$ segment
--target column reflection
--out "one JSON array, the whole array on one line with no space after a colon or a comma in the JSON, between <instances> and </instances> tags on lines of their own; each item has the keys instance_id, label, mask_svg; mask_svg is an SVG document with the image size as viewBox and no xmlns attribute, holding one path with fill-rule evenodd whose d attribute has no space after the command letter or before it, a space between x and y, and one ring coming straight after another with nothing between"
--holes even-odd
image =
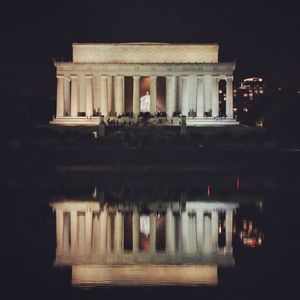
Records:
<instances>
[{"instance_id":1,"label":"column reflection","mask_svg":"<svg viewBox=\"0 0 300 300\"><path fill-rule=\"evenodd\" d=\"M218 281L217 270L218 266L234 266L234 259L232 253L233 213L239 204L231 203L194 201L152 202L145 206L145 203L125 204L112 204L108 202L88 201L66 201L54 202L50 204L56 215L56 251L55 266L72 266L72 284L77 285L104 285L108 284L119 285L162 285L177 284L186 285L203 284L216 285ZM225 214L224 224L226 232L226 241L224 246L220 246L219 237L219 224L221 224L220 213Z\"/></svg>"}]
</instances>

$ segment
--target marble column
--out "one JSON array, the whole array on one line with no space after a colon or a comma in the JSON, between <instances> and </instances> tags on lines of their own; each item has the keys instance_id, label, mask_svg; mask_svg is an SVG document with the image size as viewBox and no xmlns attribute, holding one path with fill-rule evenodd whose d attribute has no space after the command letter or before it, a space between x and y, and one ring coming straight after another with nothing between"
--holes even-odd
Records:
<instances>
[{"instance_id":1,"label":"marble column","mask_svg":"<svg viewBox=\"0 0 300 300\"><path fill-rule=\"evenodd\" d=\"M105 117L109 116L108 115L108 76L101 76L101 83L100 94L101 92L100 107L101 115L103 115Z\"/></svg>"},{"instance_id":2,"label":"marble column","mask_svg":"<svg viewBox=\"0 0 300 300\"><path fill-rule=\"evenodd\" d=\"M85 90L86 110L86 116L88 117L93 116L93 80L93 76L91 75L86 75L85 78Z\"/></svg>"},{"instance_id":3,"label":"marble column","mask_svg":"<svg viewBox=\"0 0 300 300\"><path fill-rule=\"evenodd\" d=\"M140 226L139 221L139 215L136 205L133 209L132 216L132 246L133 252L138 252L139 250L139 230Z\"/></svg>"},{"instance_id":4,"label":"marble column","mask_svg":"<svg viewBox=\"0 0 300 300\"><path fill-rule=\"evenodd\" d=\"M64 115L70 116L70 78L68 77L64 77Z\"/></svg>"},{"instance_id":5,"label":"marble column","mask_svg":"<svg viewBox=\"0 0 300 300\"><path fill-rule=\"evenodd\" d=\"M70 76L71 78L71 117L77 117L78 115L78 96L79 92L78 79L78 75L72 75Z\"/></svg>"},{"instance_id":6,"label":"marble column","mask_svg":"<svg viewBox=\"0 0 300 300\"><path fill-rule=\"evenodd\" d=\"M133 113L136 118L139 114L140 110L140 99L140 76L133 76Z\"/></svg>"},{"instance_id":7,"label":"marble column","mask_svg":"<svg viewBox=\"0 0 300 300\"><path fill-rule=\"evenodd\" d=\"M154 115L157 110L157 76L150 76L150 113Z\"/></svg>"},{"instance_id":8,"label":"marble column","mask_svg":"<svg viewBox=\"0 0 300 300\"><path fill-rule=\"evenodd\" d=\"M174 76L166 76L166 111L167 117L172 117L175 109L176 93L176 86L175 81L176 77Z\"/></svg>"},{"instance_id":9,"label":"marble column","mask_svg":"<svg viewBox=\"0 0 300 300\"><path fill-rule=\"evenodd\" d=\"M202 210L198 210L196 213L196 226L197 244L197 249L198 251L202 251L203 250L203 246L204 228L203 212Z\"/></svg>"},{"instance_id":10,"label":"marble column","mask_svg":"<svg viewBox=\"0 0 300 300\"><path fill-rule=\"evenodd\" d=\"M168 206L166 214L166 252L171 253L175 251L175 237L174 222L174 218L171 206Z\"/></svg>"},{"instance_id":11,"label":"marble column","mask_svg":"<svg viewBox=\"0 0 300 300\"><path fill-rule=\"evenodd\" d=\"M211 218L212 240L212 251L217 251L218 249L218 216L218 211L214 211L216 210L212 211Z\"/></svg>"},{"instance_id":12,"label":"marble column","mask_svg":"<svg viewBox=\"0 0 300 300\"><path fill-rule=\"evenodd\" d=\"M91 210L87 210L85 213L85 245L86 253L90 253L91 252L92 238L92 220L93 214Z\"/></svg>"},{"instance_id":13,"label":"marble column","mask_svg":"<svg viewBox=\"0 0 300 300\"><path fill-rule=\"evenodd\" d=\"M233 218L233 211L231 210L226 210L225 221L225 227L226 233L225 231L226 240L226 244L225 248L226 252L231 253L232 251L232 236Z\"/></svg>"},{"instance_id":14,"label":"marble column","mask_svg":"<svg viewBox=\"0 0 300 300\"><path fill-rule=\"evenodd\" d=\"M70 214L68 213L66 214L64 214L63 231L63 254L69 254L70 248Z\"/></svg>"},{"instance_id":15,"label":"marble column","mask_svg":"<svg viewBox=\"0 0 300 300\"><path fill-rule=\"evenodd\" d=\"M63 117L64 115L64 76L62 75L57 75L57 102L56 113L56 117Z\"/></svg>"},{"instance_id":16,"label":"marble column","mask_svg":"<svg viewBox=\"0 0 300 300\"><path fill-rule=\"evenodd\" d=\"M118 211L117 210L115 217L115 222L114 241L114 250L116 253L120 253L123 251L122 242L123 238L123 234L124 234L122 230L123 216L122 212Z\"/></svg>"},{"instance_id":17,"label":"marble column","mask_svg":"<svg viewBox=\"0 0 300 300\"><path fill-rule=\"evenodd\" d=\"M211 227L211 218L207 215L205 215L204 218L204 239L203 248L203 252L207 254L211 254L212 250L212 245L211 232L212 234Z\"/></svg>"},{"instance_id":18,"label":"marble column","mask_svg":"<svg viewBox=\"0 0 300 300\"><path fill-rule=\"evenodd\" d=\"M226 79L226 114L227 118L233 119L233 77L229 76L227 76Z\"/></svg>"},{"instance_id":19,"label":"marble column","mask_svg":"<svg viewBox=\"0 0 300 300\"><path fill-rule=\"evenodd\" d=\"M155 252L156 250L156 217L157 219L156 213L151 213L150 216L150 250L151 252Z\"/></svg>"},{"instance_id":20,"label":"marble column","mask_svg":"<svg viewBox=\"0 0 300 300\"><path fill-rule=\"evenodd\" d=\"M189 212L185 211L181 213L181 230L182 248L183 252L188 253L190 252L190 248L189 233L189 218L188 213Z\"/></svg>"},{"instance_id":21,"label":"marble column","mask_svg":"<svg viewBox=\"0 0 300 300\"><path fill-rule=\"evenodd\" d=\"M203 117L204 115L205 109L204 104L204 80L203 76L198 76L197 79L197 99L196 116L199 117Z\"/></svg>"},{"instance_id":22,"label":"marble column","mask_svg":"<svg viewBox=\"0 0 300 300\"><path fill-rule=\"evenodd\" d=\"M56 249L58 254L61 255L63 251L63 226L64 222L63 217L64 217L62 209L56 209Z\"/></svg>"},{"instance_id":23,"label":"marble column","mask_svg":"<svg viewBox=\"0 0 300 300\"><path fill-rule=\"evenodd\" d=\"M76 210L72 210L70 214L71 222L71 249L72 255L76 254L77 246L77 233L78 225L77 212Z\"/></svg>"},{"instance_id":24,"label":"marble column","mask_svg":"<svg viewBox=\"0 0 300 300\"><path fill-rule=\"evenodd\" d=\"M115 108L117 115L117 116L122 115L124 111L123 104L123 84L124 86L123 79L125 77L121 76L116 76L115 79Z\"/></svg>"},{"instance_id":25,"label":"marble column","mask_svg":"<svg viewBox=\"0 0 300 300\"><path fill-rule=\"evenodd\" d=\"M182 106L181 114L184 116L188 117L189 107L189 100L190 80L189 76L182 76Z\"/></svg>"},{"instance_id":26,"label":"marble column","mask_svg":"<svg viewBox=\"0 0 300 300\"><path fill-rule=\"evenodd\" d=\"M212 80L213 82L212 77L211 75L205 75L204 78L204 93L205 97L204 100L204 104L205 112L210 112L210 111L212 108L212 85L213 87Z\"/></svg>"},{"instance_id":27,"label":"marble column","mask_svg":"<svg viewBox=\"0 0 300 300\"><path fill-rule=\"evenodd\" d=\"M113 96L113 89L112 91L113 87L112 76L108 76L108 116L111 111L112 113L113 104L112 106Z\"/></svg>"},{"instance_id":28,"label":"marble column","mask_svg":"<svg viewBox=\"0 0 300 300\"><path fill-rule=\"evenodd\" d=\"M100 216L100 253L102 253L102 254L106 253L107 247L107 215L108 215L107 211L107 207L104 207L103 211L101 211Z\"/></svg>"},{"instance_id":29,"label":"marble column","mask_svg":"<svg viewBox=\"0 0 300 300\"><path fill-rule=\"evenodd\" d=\"M84 74L80 74L79 77L79 112L85 112L86 108L85 99L85 76Z\"/></svg>"},{"instance_id":30,"label":"marble column","mask_svg":"<svg viewBox=\"0 0 300 300\"><path fill-rule=\"evenodd\" d=\"M217 76L213 76L212 93L212 117L218 117L219 115L219 80Z\"/></svg>"}]
</instances>

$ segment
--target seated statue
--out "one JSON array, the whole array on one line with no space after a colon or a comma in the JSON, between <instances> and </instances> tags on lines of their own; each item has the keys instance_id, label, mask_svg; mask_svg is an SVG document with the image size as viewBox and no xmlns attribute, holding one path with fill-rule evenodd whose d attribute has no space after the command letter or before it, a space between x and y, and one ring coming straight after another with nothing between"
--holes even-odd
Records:
<instances>
[{"instance_id":1,"label":"seated statue","mask_svg":"<svg viewBox=\"0 0 300 300\"><path fill-rule=\"evenodd\" d=\"M140 112L146 113L144 112L150 112L150 95L148 91L147 90L146 95L145 95L140 98Z\"/></svg>"}]
</instances>

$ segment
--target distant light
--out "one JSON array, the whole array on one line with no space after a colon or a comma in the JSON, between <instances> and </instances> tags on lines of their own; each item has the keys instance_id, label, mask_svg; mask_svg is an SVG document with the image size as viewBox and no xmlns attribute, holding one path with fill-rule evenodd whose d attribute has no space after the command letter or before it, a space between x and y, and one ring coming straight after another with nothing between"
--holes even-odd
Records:
<instances>
[{"instance_id":1,"label":"distant light","mask_svg":"<svg viewBox=\"0 0 300 300\"><path fill-rule=\"evenodd\" d=\"M236 181L236 187L239 191L240 187L240 178L241 177L237 176Z\"/></svg>"},{"instance_id":2,"label":"distant light","mask_svg":"<svg viewBox=\"0 0 300 300\"><path fill-rule=\"evenodd\" d=\"M97 188L95 185L93 192L93 198L96 199L97 197Z\"/></svg>"},{"instance_id":3,"label":"distant light","mask_svg":"<svg viewBox=\"0 0 300 300\"><path fill-rule=\"evenodd\" d=\"M244 108L243 109L244 112L248 112L248 110L246 107Z\"/></svg>"},{"instance_id":4,"label":"distant light","mask_svg":"<svg viewBox=\"0 0 300 300\"><path fill-rule=\"evenodd\" d=\"M233 112L234 110L236 113L237 109L238 108L233 108Z\"/></svg>"},{"instance_id":5,"label":"distant light","mask_svg":"<svg viewBox=\"0 0 300 300\"><path fill-rule=\"evenodd\" d=\"M212 196L211 195L211 188L212 187L208 186L207 191L208 197Z\"/></svg>"},{"instance_id":6,"label":"distant light","mask_svg":"<svg viewBox=\"0 0 300 300\"><path fill-rule=\"evenodd\" d=\"M278 91L282 91L282 88L280 87L279 86Z\"/></svg>"},{"instance_id":7,"label":"distant light","mask_svg":"<svg viewBox=\"0 0 300 300\"><path fill-rule=\"evenodd\" d=\"M246 78L242 81L247 82L257 82L257 81L261 82L264 80L261 78L257 77L254 77L250 78Z\"/></svg>"}]
</instances>

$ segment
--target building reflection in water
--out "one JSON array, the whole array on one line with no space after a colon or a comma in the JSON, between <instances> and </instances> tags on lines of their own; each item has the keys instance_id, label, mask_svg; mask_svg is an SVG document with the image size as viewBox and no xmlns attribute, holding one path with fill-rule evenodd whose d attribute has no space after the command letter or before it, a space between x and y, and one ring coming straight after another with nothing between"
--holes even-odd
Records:
<instances>
[{"instance_id":1,"label":"building reflection in water","mask_svg":"<svg viewBox=\"0 0 300 300\"><path fill-rule=\"evenodd\" d=\"M233 215L239 204L231 203L191 201L159 202L146 204L111 204L107 202L103 204L97 201L64 201L50 203L56 215L56 251L55 266L72 266L72 284L76 286L129 285L216 285L218 281L218 266L234 266L232 243L233 227ZM225 237L221 238L223 230Z\"/></svg>"}]
</instances>

